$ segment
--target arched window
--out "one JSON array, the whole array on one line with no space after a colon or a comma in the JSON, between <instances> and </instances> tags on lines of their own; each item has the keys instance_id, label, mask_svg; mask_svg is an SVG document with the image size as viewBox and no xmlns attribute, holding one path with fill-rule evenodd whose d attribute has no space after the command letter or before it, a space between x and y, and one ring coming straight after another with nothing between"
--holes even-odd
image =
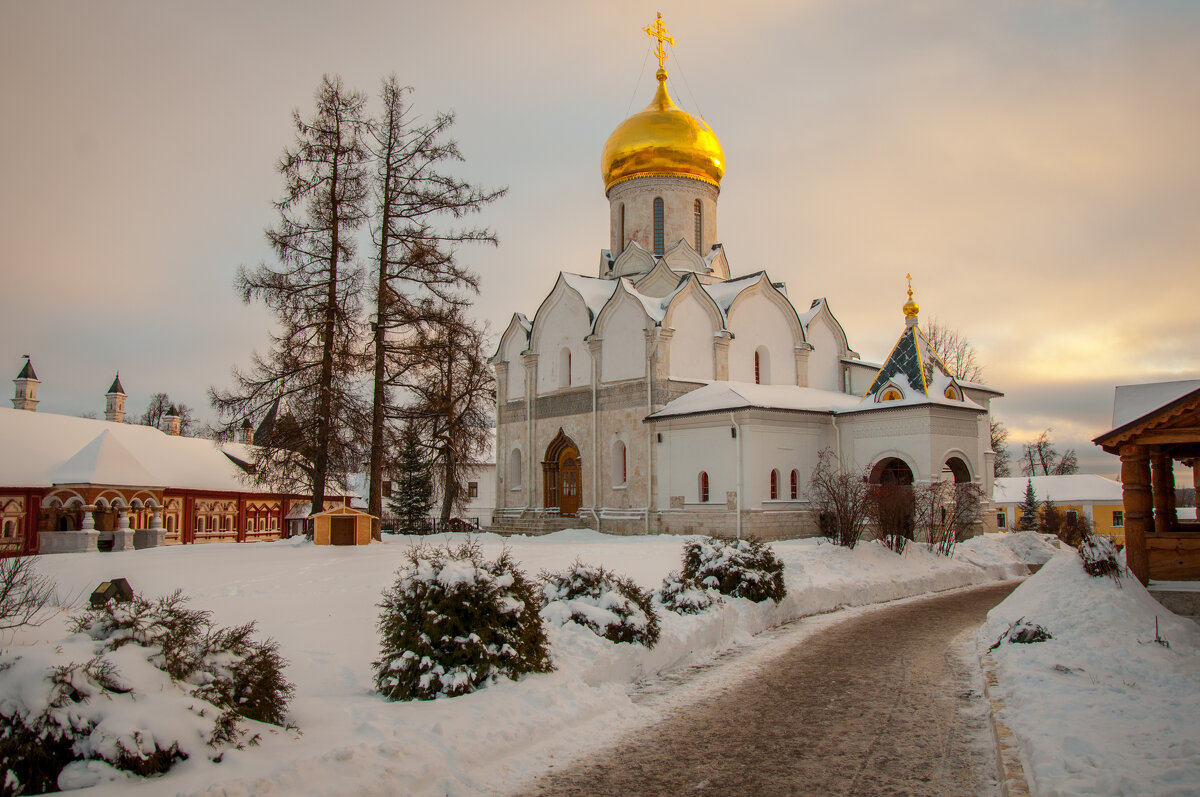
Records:
<instances>
[{"instance_id":1,"label":"arched window","mask_svg":"<svg viewBox=\"0 0 1200 797\"><path fill-rule=\"evenodd\" d=\"M708 474L702 471L699 475L698 484L698 492L700 502L709 502L709 483Z\"/></svg>"},{"instance_id":2,"label":"arched window","mask_svg":"<svg viewBox=\"0 0 1200 797\"><path fill-rule=\"evenodd\" d=\"M890 387L880 396L880 401L886 402L887 401L894 401L901 400L903 397L899 390L894 387Z\"/></svg>"},{"instance_id":3,"label":"arched window","mask_svg":"<svg viewBox=\"0 0 1200 797\"><path fill-rule=\"evenodd\" d=\"M797 470L793 469L790 475L790 498L795 501L798 497L798 479L799 475Z\"/></svg>"},{"instance_id":4,"label":"arched window","mask_svg":"<svg viewBox=\"0 0 1200 797\"><path fill-rule=\"evenodd\" d=\"M625 486L627 482L627 469L626 446L622 441L618 440L613 443L611 468L612 472L612 481L614 487Z\"/></svg>"},{"instance_id":5,"label":"arched window","mask_svg":"<svg viewBox=\"0 0 1200 797\"><path fill-rule=\"evenodd\" d=\"M770 371L770 359L769 350L765 347L759 346L754 353L754 374L755 384L771 384Z\"/></svg>"},{"instance_id":6,"label":"arched window","mask_svg":"<svg viewBox=\"0 0 1200 797\"><path fill-rule=\"evenodd\" d=\"M522 455L520 449L516 447L510 455L509 464L509 485L510 489L520 489L522 486L522 475L523 471L522 462Z\"/></svg>"},{"instance_id":7,"label":"arched window","mask_svg":"<svg viewBox=\"0 0 1200 797\"><path fill-rule=\"evenodd\" d=\"M565 347L560 351L559 364L559 387L569 387L571 384L571 352L569 348Z\"/></svg>"},{"instance_id":8,"label":"arched window","mask_svg":"<svg viewBox=\"0 0 1200 797\"><path fill-rule=\"evenodd\" d=\"M664 206L662 198L655 198L653 203L654 245L654 255L661 256L664 252Z\"/></svg>"},{"instance_id":9,"label":"arched window","mask_svg":"<svg viewBox=\"0 0 1200 797\"><path fill-rule=\"evenodd\" d=\"M770 474L770 500L776 500L779 496L779 471L773 469Z\"/></svg>"},{"instance_id":10,"label":"arched window","mask_svg":"<svg viewBox=\"0 0 1200 797\"><path fill-rule=\"evenodd\" d=\"M703 230L702 203L698 198L694 203L694 230L695 248L697 252L703 254L702 250Z\"/></svg>"}]
</instances>

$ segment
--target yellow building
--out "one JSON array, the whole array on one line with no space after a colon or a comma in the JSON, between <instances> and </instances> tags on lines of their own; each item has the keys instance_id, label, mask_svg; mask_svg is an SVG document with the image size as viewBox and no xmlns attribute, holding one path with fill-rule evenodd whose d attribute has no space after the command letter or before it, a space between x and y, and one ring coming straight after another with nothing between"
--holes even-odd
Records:
<instances>
[{"instance_id":1,"label":"yellow building","mask_svg":"<svg viewBox=\"0 0 1200 797\"><path fill-rule=\"evenodd\" d=\"M1121 483L1098 475L1077 474L1060 476L1002 477L995 479L993 499L995 505L997 529L1001 531L1016 529L1021 517L1021 506L1024 502L1027 485L1032 483L1039 509L1048 499L1070 520L1072 513L1089 518L1096 533L1111 537L1117 544L1124 545L1124 525L1125 513Z\"/></svg>"}]
</instances>

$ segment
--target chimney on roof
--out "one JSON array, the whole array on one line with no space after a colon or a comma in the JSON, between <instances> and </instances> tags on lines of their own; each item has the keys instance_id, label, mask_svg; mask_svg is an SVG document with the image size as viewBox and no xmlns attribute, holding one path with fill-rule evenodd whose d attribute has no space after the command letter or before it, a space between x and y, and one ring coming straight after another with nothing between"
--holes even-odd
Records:
<instances>
[{"instance_id":1,"label":"chimney on roof","mask_svg":"<svg viewBox=\"0 0 1200 797\"><path fill-rule=\"evenodd\" d=\"M15 391L12 401L14 408L21 410L36 411L37 401L37 389L39 382L28 355L24 355L25 361L23 366L16 379L14 379Z\"/></svg>"},{"instance_id":2,"label":"chimney on roof","mask_svg":"<svg viewBox=\"0 0 1200 797\"><path fill-rule=\"evenodd\" d=\"M254 437L254 430L248 418L244 418L239 431L238 442L247 445L253 445Z\"/></svg>"},{"instance_id":3,"label":"chimney on roof","mask_svg":"<svg viewBox=\"0 0 1200 797\"><path fill-rule=\"evenodd\" d=\"M105 420L118 423L123 423L125 419L125 403L126 395L120 382L118 372L106 395L106 403Z\"/></svg>"},{"instance_id":4,"label":"chimney on roof","mask_svg":"<svg viewBox=\"0 0 1200 797\"><path fill-rule=\"evenodd\" d=\"M172 403L160 421L160 430L172 436L180 436L182 419L178 412L177 408Z\"/></svg>"}]
</instances>

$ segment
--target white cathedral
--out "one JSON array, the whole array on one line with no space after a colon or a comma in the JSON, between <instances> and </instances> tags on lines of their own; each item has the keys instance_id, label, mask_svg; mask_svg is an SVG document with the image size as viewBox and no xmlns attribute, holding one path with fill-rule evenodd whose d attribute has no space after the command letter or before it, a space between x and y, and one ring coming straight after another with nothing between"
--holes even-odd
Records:
<instances>
[{"instance_id":1,"label":"white cathedral","mask_svg":"<svg viewBox=\"0 0 1200 797\"><path fill-rule=\"evenodd\" d=\"M733 278L717 233L718 200L725 167L722 147L709 125L676 107L667 91L662 18L646 32L658 39L658 84L652 103L617 126L602 151L602 174L610 207L610 248L602 250L596 277L562 272L532 318L515 313L493 356L498 395L495 527L532 533L584 526L610 533L699 533L767 539L814 535L818 527L804 490L822 448L832 449L842 470L868 470L871 481L909 483L941 479L976 483L990 499L992 491L989 402L1001 392L952 378L921 332L910 286L900 338L882 365L861 361L825 299L815 299L799 313L782 285L763 271Z\"/></svg>"}]
</instances>

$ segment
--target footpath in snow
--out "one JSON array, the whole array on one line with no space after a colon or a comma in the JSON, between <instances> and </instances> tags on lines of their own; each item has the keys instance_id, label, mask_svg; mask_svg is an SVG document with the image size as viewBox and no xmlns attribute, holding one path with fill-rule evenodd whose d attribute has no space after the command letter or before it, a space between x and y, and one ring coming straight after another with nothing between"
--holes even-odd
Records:
<instances>
[{"instance_id":1,"label":"footpath in snow","mask_svg":"<svg viewBox=\"0 0 1200 797\"><path fill-rule=\"evenodd\" d=\"M1133 576L1093 578L1085 573L1078 557L1073 553L1055 558L992 611L976 638L981 652L985 651L1019 618L1043 626L1053 638L1030 644L1002 644L991 653L996 665L1000 696L1007 705L998 715L1018 737L1023 765L1035 793L1047 797L1074 795L1154 795L1162 797L1200 794L1200 626L1163 608Z\"/></svg>"},{"instance_id":2,"label":"footpath in snow","mask_svg":"<svg viewBox=\"0 0 1200 797\"><path fill-rule=\"evenodd\" d=\"M195 754L158 780L125 779L97 783L77 793L90 795L163 794L245 795L302 794L497 794L518 785L534 772L652 719L652 710L631 700L631 684L701 662L771 627L801 617L1024 575L1027 563L1047 560L1050 550L1035 534L984 536L959 545L952 559L938 556L913 543L902 557L873 542L848 550L817 539L784 541L771 544L786 566L787 598L779 604L730 599L703 615L681 616L663 611L661 638L655 648L611 643L572 623L548 629L556 672L498 683L472 695L426 702L388 703L373 692L371 662L378 656L377 605L410 545L461 540L462 534L420 539L387 536L384 543L360 548L317 547L297 540L249 545L187 546L100 555L72 554L42 558L39 567L81 606L96 583L125 576L139 593L149 598L182 589L194 608L209 610L220 625L257 621L260 633L277 641L296 689L289 716L300 732L268 732L258 747L226 753L219 765ZM656 589L669 571L680 569L682 536L618 537L575 529L541 537L475 536L490 558L507 546L529 574L563 569L576 559L634 578L643 588ZM8 655L43 647L82 644L68 633L65 614L38 628L24 629L1 644ZM148 732L172 727L169 719L142 717ZM0 679L0 700L13 698Z\"/></svg>"}]
</instances>

